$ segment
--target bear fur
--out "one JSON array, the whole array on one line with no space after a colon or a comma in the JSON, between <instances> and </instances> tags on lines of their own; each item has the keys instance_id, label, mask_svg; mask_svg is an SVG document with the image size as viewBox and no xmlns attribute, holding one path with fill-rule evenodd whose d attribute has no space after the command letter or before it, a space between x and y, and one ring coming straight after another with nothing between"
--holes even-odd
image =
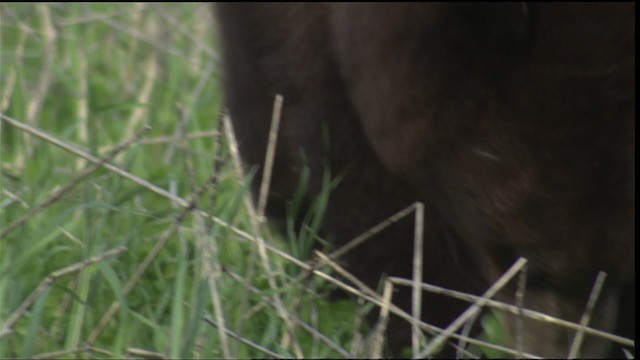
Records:
<instances>
[{"instance_id":1,"label":"bear fur","mask_svg":"<svg viewBox=\"0 0 640 360\"><path fill-rule=\"evenodd\" d=\"M266 215L274 219L286 219L287 207L304 169L310 170L306 207L322 190L326 172L340 180L331 195L321 231L337 248L417 200L425 205L424 282L479 295L520 256L529 259L525 307L578 323L598 271L609 274L590 326L635 339L635 7L634 3L506 3L502 4L462 3L232 3L215 5L223 58L225 95L242 157L247 165L260 165L253 189L260 183L275 94L282 94L284 103ZM375 289L382 274L412 278L413 219L407 218L390 227L341 258L353 274ZM575 332L526 320L524 350L541 356L566 357ZM424 321L446 328L469 304L424 292L422 312ZM410 344L410 327L392 316L388 341L393 353ZM587 336L582 356L622 356L621 348ZM406 287L393 295L394 303L411 312L411 289ZM513 303L514 286L500 292L499 299ZM514 317L502 317L509 332L514 334Z\"/></svg>"}]
</instances>

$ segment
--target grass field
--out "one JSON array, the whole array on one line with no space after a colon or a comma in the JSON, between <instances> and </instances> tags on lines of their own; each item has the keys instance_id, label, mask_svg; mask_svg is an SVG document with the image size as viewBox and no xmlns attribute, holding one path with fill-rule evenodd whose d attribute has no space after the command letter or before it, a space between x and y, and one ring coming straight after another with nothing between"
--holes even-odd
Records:
<instances>
[{"instance_id":1,"label":"grass field","mask_svg":"<svg viewBox=\"0 0 640 360\"><path fill-rule=\"evenodd\" d=\"M256 246L245 200L247 195L231 160L220 125L221 96L219 86L220 68L208 5L198 4L21 4L0 4L1 58L1 184L0 295L2 327L0 358L135 357L188 358L290 356L319 357L349 355L343 348L350 344L360 316L352 302L329 303L321 298L326 283L316 279L300 281L301 268L286 257L299 255L283 241L271 239L265 252Z\"/></svg>"}]
</instances>

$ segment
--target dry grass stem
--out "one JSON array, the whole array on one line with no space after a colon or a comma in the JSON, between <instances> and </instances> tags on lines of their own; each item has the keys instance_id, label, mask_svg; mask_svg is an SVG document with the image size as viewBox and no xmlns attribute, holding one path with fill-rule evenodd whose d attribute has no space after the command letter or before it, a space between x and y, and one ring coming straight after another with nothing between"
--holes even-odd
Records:
<instances>
[{"instance_id":1,"label":"dry grass stem","mask_svg":"<svg viewBox=\"0 0 640 360\"><path fill-rule=\"evenodd\" d=\"M218 258L218 248L216 238L212 241L208 241L208 244L201 244L200 248L203 252L203 257L202 262L204 267L203 272L209 286L212 302L213 302L214 314L216 322L221 325L217 327L219 331L219 337L222 348L222 352L225 358L231 358L236 357L231 355L227 333L222 330L227 328L223 312L224 311L218 286L221 278L221 267ZM205 239L210 240L208 237L200 236L202 240L198 242L204 242Z\"/></svg>"},{"instance_id":2,"label":"dry grass stem","mask_svg":"<svg viewBox=\"0 0 640 360\"><path fill-rule=\"evenodd\" d=\"M571 345L571 347L568 356L569 359L574 359L580 357L580 349L585 333L585 329L589 323L594 308L607 276L605 272L599 272L591 292L584 312L580 321L580 327L576 333Z\"/></svg>"},{"instance_id":3,"label":"dry grass stem","mask_svg":"<svg viewBox=\"0 0 640 360\"><path fill-rule=\"evenodd\" d=\"M309 276L313 271L326 265L326 261L335 260L349 252L373 237L373 236L404 217L409 215L415 210L415 206L419 203L413 203L413 204L382 221L360 235L354 238L339 248L334 251L329 255L322 255L320 259L316 262L312 262L310 266L304 269L309 271L302 272L294 282L301 281ZM317 242L322 240L317 238Z\"/></svg>"},{"instance_id":4,"label":"dry grass stem","mask_svg":"<svg viewBox=\"0 0 640 360\"><path fill-rule=\"evenodd\" d=\"M122 11L115 11L108 13L98 13L100 14L91 13L80 16L71 20L64 20L58 23L61 28L99 21L110 18L118 17L123 16L138 16L138 13L149 9L143 9L138 7L134 7L134 9L129 9Z\"/></svg>"},{"instance_id":5,"label":"dry grass stem","mask_svg":"<svg viewBox=\"0 0 640 360\"><path fill-rule=\"evenodd\" d=\"M79 74L78 75L78 88L77 109L78 131L78 139L81 144L88 144L89 135L89 109L88 88L89 86L87 57L85 49L80 49L78 57L79 66L78 67ZM78 158L76 162L76 169L80 169L86 166L86 159Z\"/></svg>"},{"instance_id":6,"label":"dry grass stem","mask_svg":"<svg viewBox=\"0 0 640 360\"><path fill-rule=\"evenodd\" d=\"M214 315L218 324L218 333L222 349L223 356L227 358L237 357L231 355L227 334L221 329L226 328L226 320L223 315L224 311L218 286L222 275L222 268L219 257L218 239L210 237L212 226L206 223L204 217L198 212L193 213L197 224L198 224L199 234L196 238L196 245L201 250L202 256L202 273L209 285L214 309ZM214 172L210 184L211 190L211 207L214 209L218 194L217 189L218 179L222 166L220 157L222 145L219 138L217 138L214 154ZM193 167L192 161L189 157L187 163L190 167ZM193 173L193 168L188 172ZM191 179L194 184L196 179ZM184 131L180 133L184 134Z\"/></svg>"},{"instance_id":7,"label":"dry grass stem","mask_svg":"<svg viewBox=\"0 0 640 360\"><path fill-rule=\"evenodd\" d=\"M45 353L38 354L33 356L34 359L54 359L71 358L73 354L84 353L92 351L97 352L113 355L112 353L105 350L101 350L97 351L95 347L87 346L77 348L68 350L57 351ZM134 347L130 347L125 351L134 357L137 357L149 359L168 359L165 354L160 353Z\"/></svg>"},{"instance_id":8,"label":"dry grass stem","mask_svg":"<svg viewBox=\"0 0 640 360\"><path fill-rule=\"evenodd\" d=\"M6 189L2 189L2 193L8 197L10 199L7 199L0 204L0 209L4 209L17 202L18 203L24 208L29 208L29 205L22 199L22 195L23 195L28 192L27 191L26 189L21 190L19 194L15 194L10 191Z\"/></svg>"},{"instance_id":9,"label":"dry grass stem","mask_svg":"<svg viewBox=\"0 0 640 360\"><path fill-rule=\"evenodd\" d=\"M281 299L277 292L278 286L275 279L275 275L271 268L270 261L268 257L264 239L260 235L262 222L254 206L250 194L245 194L245 205L248 211L251 225L254 234L253 240L257 245L257 251L270 288L274 291L274 300L278 314L284 320L288 330L286 335L283 339L282 344L286 349L290 343L293 347L294 354L298 358L303 358L304 356L293 331L294 324L288 317ZM237 143L231 122L230 117L223 114L223 120L225 132L228 142L231 155L233 160L234 168L240 179L244 179L244 172L241 163L238 150ZM275 108L273 112L280 111ZM264 168L263 171L268 171Z\"/></svg>"},{"instance_id":10,"label":"dry grass stem","mask_svg":"<svg viewBox=\"0 0 640 360\"><path fill-rule=\"evenodd\" d=\"M371 228L359 236L355 238L336 250L329 254L328 258L333 259L337 259L369 239L374 235L377 234L392 224L400 220L415 210L416 203L415 203L402 210L384 220Z\"/></svg>"},{"instance_id":11,"label":"dry grass stem","mask_svg":"<svg viewBox=\"0 0 640 360\"><path fill-rule=\"evenodd\" d=\"M369 353L369 357L375 359L381 358L384 348L384 342L386 329L389 317L389 308L391 303L391 299L393 291L393 283L385 279L382 301L382 305L380 311L380 317L371 334L371 349Z\"/></svg>"},{"instance_id":12,"label":"dry grass stem","mask_svg":"<svg viewBox=\"0 0 640 360\"><path fill-rule=\"evenodd\" d=\"M280 95L276 95L275 97L267 148L265 158L262 178L260 186L258 206L257 207L257 214L260 221L264 222L264 212L266 207L270 186L277 141L278 134L283 104L283 97Z\"/></svg>"},{"instance_id":13,"label":"dry grass stem","mask_svg":"<svg viewBox=\"0 0 640 360\"><path fill-rule=\"evenodd\" d=\"M329 266L333 270L341 276L358 287L359 291L357 292L369 296L374 297L374 298L379 296L376 292L361 281L342 267L328 257L328 256L317 250L315 250L314 253L324 264Z\"/></svg>"},{"instance_id":14,"label":"dry grass stem","mask_svg":"<svg viewBox=\"0 0 640 360\"><path fill-rule=\"evenodd\" d=\"M421 283L422 285L423 265L423 247L424 241L423 237L424 229L424 204L420 203L415 203L415 210L414 235L413 279L412 296L412 315L414 319L421 319L422 292ZM412 325L412 354L414 358L418 353L422 335L418 323L415 321Z\"/></svg>"},{"instance_id":15,"label":"dry grass stem","mask_svg":"<svg viewBox=\"0 0 640 360\"><path fill-rule=\"evenodd\" d=\"M159 68L157 55L154 53L146 59L144 68L146 69L144 84L137 97L136 102L142 105L135 108L127 122L127 126L125 132L125 136L128 137L133 133L136 128L138 128L140 123L146 120L148 112L148 105L154 85L159 73Z\"/></svg>"},{"instance_id":16,"label":"dry grass stem","mask_svg":"<svg viewBox=\"0 0 640 360\"><path fill-rule=\"evenodd\" d=\"M515 295L516 305L518 309L519 314L516 318L516 330L515 339L516 351L521 354L523 352L524 334L524 298L526 289L527 271L528 267L524 266L521 271L519 275L518 284Z\"/></svg>"},{"instance_id":17,"label":"dry grass stem","mask_svg":"<svg viewBox=\"0 0 640 360\"><path fill-rule=\"evenodd\" d=\"M221 112L219 122L219 132L224 134L227 141L227 145L234 173L241 187L246 189L246 179L239 153L238 148L230 118L226 112ZM249 289L251 286L251 280L255 272L255 267L257 252L256 247L250 247L250 253L248 256L249 260L247 263L246 275L244 279L244 285L240 299L240 312L244 314L248 306L249 298ZM255 211L253 207L253 203L245 196L243 200L250 217L256 216ZM243 327L245 319L243 315L237 319L235 326L238 336L242 336ZM255 238L247 234L249 237L244 239L251 241Z\"/></svg>"},{"instance_id":18,"label":"dry grass stem","mask_svg":"<svg viewBox=\"0 0 640 360\"><path fill-rule=\"evenodd\" d=\"M131 347L127 348L127 353L137 358L137 357L147 359L158 359L166 360L170 359L165 354L157 352L144 349L142 349L134 347Z\"/></svg>"},{"instance_id":19,"label":"dry grass stem","mask_svg":"<svg viewBox=\"0 0 640 360\"><path fill-rule=\"evenodd\" d=\"M73 349L57 351L38 354L33 356L33 359L54 359L71 358L71 355L79 353L86 352L91 350L91 346L84 346L82 347Z\"/></svg>"}]
</instances>

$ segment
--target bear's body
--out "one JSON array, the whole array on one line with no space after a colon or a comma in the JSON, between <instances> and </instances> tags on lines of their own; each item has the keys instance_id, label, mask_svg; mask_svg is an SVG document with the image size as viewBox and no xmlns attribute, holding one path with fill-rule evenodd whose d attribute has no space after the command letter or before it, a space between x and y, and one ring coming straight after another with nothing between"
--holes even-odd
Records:
<instances>
[{"instance_id":1,"label":"bear's body","mask_svg":"<svg viewBox=\"0 0 640 360\"><path fill-rule=\"evenodd\" d=\"M287 204L306 165L311 173L306 206L321 192L326 168L332 177L344 176L331 194L323 225L324 234L338 247L417 200L425 204L424 282L480 294L521 255L529 260L525 306L571 321L579 321L598 270L609 274L591 326L635 338L635 182L635 4L319 4L218 4L216 10L223 47L225 92L243 160L250 165L263 163L275 94L283 94L284 102L267 212L270 217L284 219ZM352 272L374 288L382 273L411 278L413 253L413 220L406 218L343 257ZM540 355L565 356L574 333L526 321L525 350ZM444 327L469 305L424 292L423 320ZM392 348L410 345L410 328L396 325L395 318L390 326L398 326L389 340ZM599 341L589 341L582 354L598 356L609 350ZM393 295L396 303L410 311L410 288ZM499 298L511 301L512 287Z\"/></svg>"}]
</instances>

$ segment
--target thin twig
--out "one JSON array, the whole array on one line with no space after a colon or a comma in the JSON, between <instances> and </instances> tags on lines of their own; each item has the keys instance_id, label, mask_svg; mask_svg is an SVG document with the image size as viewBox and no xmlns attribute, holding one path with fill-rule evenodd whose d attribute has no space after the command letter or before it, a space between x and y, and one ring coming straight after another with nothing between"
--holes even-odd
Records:
<instances>
[{"instance_id":1,"label":"thin twig","mask_svg":"<svg viewBox=\"0 0 640 360\"><path fill-rule=\"evenodd\" d=\"M330 259L337 259L358 246L376 234L380 232L394 223L400 220L415 210L416 202L403 209L372 227L368 230L334 251L327 257Z\"/></svg>"},{"instance_id":2,"label":"thin twig","mask_svg":"<svg viewBox=\"0 0 640 360\"><path fill-rule=\"evenodd\" d=\"M15 194L10 191L6 189L2 189L2 193L6 195L10 199L7 199L0 204L0 210L3 210L8 207L17 202L24 208L29 208L29 206L23 198L22 200L22 195L26 194L29 190L25 187L25 188L21 189L19 193Z\"/></svg>"},{"instance_id":3,"label":"thin twig","mask_svg":"<svg viewBox=\"0 0 640 360\"><path fill-rule=\"evenodd\" d=\"M140 122L147 117L148 107L147 105L151 96L154 84L159 73L159 68L157 55L154 53L148 57L145 62L144 69L146 70L145 75L145 82L137 97L136 102L144 105L135 107L127 123L127 126L125 130L125 136L127 137L138 127Z\"/></svg>"},{"instance_id":4,"label":"thin twig","mask_svg":"<svg viewBox=\"0 0 640 360\"><path fill-rule=\"evenodd\" d=\"M232 164L233 170L241 188L246 189L247 187L246 180L238 148L230 118L226 112L221 112L219 118L218 126L221 133L224 133L227 140L227 146ZM254 273L257 254L257 250L255 246L250 246L246 270L244 279L245 283L240 298L240 304L239 309L240 313L244 313L248 306L249 300L249 290ZM239 336L242 336L245 318L243 315L236 319L235 327ZM253 216L253 207L249 200L244 197L243 200L250 216Z\"/></svg>"},{"instance_id":5,"label":"thin twig","mask_svg":"<svg viewBox=\"0 0 640 360\"><path fill-rule=\"evenodd\" d=\"M89 115L90 111L89 102L89 78L88 63L85 49L81 46L78 51L77 60L79 64L78 69L78 85L77 108L78 139L80 143L87 144L89 137ZM76 162L76 169L80 169L86 167L86 159L79 158ZM130 136L125 136L126 138Z\"/></svg>"},{"instance_id":6,"label":"thin twig","mask_svg":"<svg viewBox=\"0 0 640 360\"><path fill-rule=\"evenodd\" d=\"M375 359L382 357L386 329L389 317L389 311L393 289L393 283L387 279L384 283L383 299L380 313L380 317L371 335L371 349L369 354L370 358Z\"/></svg>"},{"instance_id":7,"label":"thin twig","mask_svg":"<svg viewBox=\"0 0 640 360\"><path fill-rule=\"evenodd\" d=\"M222 267L220 263L217 237L212 239L206 234L211 234L212 228L210 223L205 223L205 218L196 211L195 218L201 230L201 234L197 238L196 244L202 251L202 272L208 283L214 308L214 313L217 323L221 325L217 327L223 355L226 358L233 358L232 354L229 347L229 343L227 335L222 329L227 328L219 288L222 271ZM215 209L216 203L218 196L217 187L222 166L221 156L222 144L219 137L215 141L213 172L211 180L211 207ZM191 165L191 160L187 162Z\"/></svg>"},{"instance_id":8,"label":"thin twig","mask_svg":"<svg viewBox=\"0 0 640 360\"><path fill-rule=\"evenodd\" d=\"M257 209L258 218L262 221L264 221L264 212L266 207L270 186L275 154L283 104L283 97L280 95L276 95L275 97L272 117L268 140L261 183L260 185L259 198Z\"/></svg>"},{"instance_id":9,"label":"thin twig","mask_svg":"<svg viewBox=\"0 0 640 360\"><path fill-rule=\"evenodd\" d=\"M104 20L104 19L117 17L121 16L130 15L140 12L148 11L150 9L139 9L135 7L132 9L128 9L119 11L115 11L110 13L103 13L97 14L93 13L86 15L81 16L77 18L60 22L59 27L67 27L72 26Z\"/></svg>"},{"instance_id":10,"label":"thin twig","mask_svg":"<svg viewBox=\"0 0 640 360\"><path fill-rule=\"evenodd\" d=\"M576 333L571 346L568 356L569 360L580 357L580 349L584 336L585 330L591 318L595 304L601 292L605 280L608 275L600 270L596 279L585 309L580 321L580 327Z\"/></svg>"},{"instance_id":11,"label":"thin twig","mask_svg":"<svg viewBox=\"0 0 640 360\"><path fill-rule=\"evenodd\" d=\"M150 359L161 359L165 360L171 359L165 354L161 353L144 349L142 349L134 347L128 347L126 351L129 354L133 355L134 357L138 357Z\"/></svg>"},{"instance_id":12,"label":"thin twig","mask_svg":"<svg viewBox=\"0 0 640 360\"><path fill-rule=\"evenodd\" d=\"M250 194L245 196L245 205L249 214L249 218L254 235L253 240L257 245L257 251L269 285L272 290L278 289L274 274L271 268L264 239L259 236L261 230L262 220L252 201ZM293 348L296 357L300 358L304 357L300 346L293 331L294 325L287 315L287 313L278 293L276 291L274 298L276 309L280 317L284 320L288 330L287 335L283 340L283 346L286 347L288 337L292 340ZM229 144L229 150L232 154L232 158L239 159L236 140L230 117L226 113L223 117L225 131ZM238 164L236 159L234 166L241 179L244 179L244 172L241 165ZM280 110L275 108L272 118L276 118Z\"/></svg>"},{"instance_id":13,"label":"thin twig","mask_svg":"<svg viewBox=\"0 0 640 360\"><path fill-rule=\"evenodd\" d=\"M422 284L423 266L423 257L424 207L424 203L417 203L415 207L414 236L413 278L412 297L412 314L415 319L421 319L422 291L420 284ZM412 324L412 356L415 358L419 351L420 342L422 337L422 333L418 324L417 321Z\"/></svg>"},{"instance_id":14,"label":"thin twig","mask_svg":"<svg viewBox=\"0 0 640 360\"><path fill-rule=\"evenodd\" d=\"M378 233L394 223L407 216L413 212L417 203L414 203L409 206L392 215L346 243L339 248L335 250L329 255L320 259L316 262L313 262L311 266L305 269L306 271L302 272L292 283L300 282L309 277L313 270L320 268L325 265L327 260L335 260L358 247L368 240L372 239L373 235ZM322 239L318 239L318 241L322 241Z\"/></svg>"},{"instance_id":15,"label":"thin twig","mask_svg":"<svg viewBox=\"0 0 640 360\"><path fill-rule=\"evenodd\" d=\"M244 204L249 216L255 236L249 238L250 241L257 242L261 245L251 247L245 279L247 283L245 285L244 292L241 296L241 308L245 309L248 299L248 287L255 271L256 262L256 257L260 256L264 268L266 258L262 256L262 247L269 247L258 235L260 230L261 222L258 217L257 212L250 196L244 196ZM242 188L246 188L245 178L246 178L238 149L238 144L229 115L225 112L222 116L223 126L234 170ZM244 320L241 316L236 323L236 328L241 332L244 324ZM274 277L269 270L267 273L268 280ZM278 312L282 311L283 307L279 307ZM271 280L268 281L271 287ZM267 267L269 266L267 261Z\"/></svg>"},{"instance_id":16,"label":"thin twig","mask_svg":"<svg viewBox=\"0 0 640 360\"><path fill-rule=\"evenodd\" d=\"M524 266L521 271L519 275L518 284L515 296L516 300L516 306L518 307L519 313L516 317L516 332L515 336L516 340L516 350L520 353L522 353L524 348L524 298L526 289L527 271L528 266Z\"/></svg>"}]
</instances>

